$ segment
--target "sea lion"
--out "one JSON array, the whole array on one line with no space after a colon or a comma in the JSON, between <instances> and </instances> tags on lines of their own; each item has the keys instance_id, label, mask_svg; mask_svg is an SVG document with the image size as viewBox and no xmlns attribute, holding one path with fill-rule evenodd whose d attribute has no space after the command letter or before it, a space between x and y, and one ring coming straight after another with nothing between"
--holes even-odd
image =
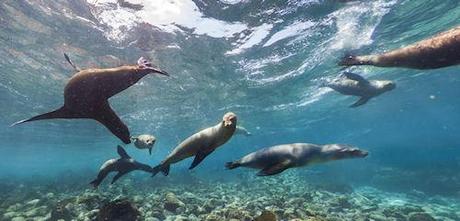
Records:
<instances>
[{"instance_id":1,"label":"sea lion","mask_svg":"<svg viewBox=\"0 0 460 221\"><path fill-rule=\"evenodd\" d=\"M212 127L207 128L196 133L186 139L182 142L157 166L153 170L153 176L157 174L160 170L166 177L169 173L170 165L190 157L195 156L195 157L189 169L192 169L198 165L207 156L220 146L226 143L233 135L236 129L237 117L234 113L228 112L223 117L222 121Z\"/></svg>"},{"instance_id":2,"label":"sea lion","mask_svg":"<svg viewBox=\"0 0 460 221\"><path fill-rule=\"evenodd\" d=\"M65 58L77 72L71 77L64 90L64 105L60 108L56 110L14 123L11 126L31 121L60 118L70 119L73 118L87 118L96 120L105 126L116 136L126 144L130 143L130 134L127 127L112 109L109 104L108 99L113 96L126 89L137 82L146 75L152 73L156 73L169 76L167 72L163 71L156 67L153 67L151 63L142 57L138 61L138 65L130 65L113 68L99 69L89 69L81 70L77 68L65 53Z\"/></svg>"},{"instance_id":3,"label":"sea lion","mask_svg":"<svg viewBox=\"0 0 460 221\"><path fill-rule=\"evenodd\" d=\"M143 134L136 137L131 137L131 139L134 143L135 147L139 149L147 149L149 150L149 154L151 155L153 146L155 144L156 140L156 138L152 135L147 134Z\"/></svg>"},{"instance_id":4,"label":"sea lion","mask_svg":"<svg viewBox=\"0 0 460 221\"><path fill-rule=\"evenodd\" d=\"M250 168L261 169L257 174L257 176L268 176L278 174L289 168L300 167L318 163L323 163L328 161L352 158L362 158L367 156L368 152L348 145L340 144L333 144L321 145L305 143L295 143L293 144L287 144L274 146L262 149L255 152L251 153L236 161L226 163L225 167L228 169L234 169L238 167L246 167Z\"/></svg>"},{"instance_id":5,"label":"sea lion","mask_svg":"<svg viewBox=\"0 0 460 221\"><path fill-rule=\"evenodd\" d=\"M140 163L131 158L121 146L117 146L117 151L120 157L119 159L111 159L105 162L101 167L97 176L98 177L89 183L97 188L100 184L110 172L119 172L112 178L111 185L115 182L122 176L132 171L136 170L140 170L151 173L153 168L148 165Z\"/></svg>"},{"instance_id":6,"label":"sea lion","mask_svg":"<svg viewBox=\"0 0 460 221\"><path fill-rule=\"evenodd\" d=\"M339 64L344 66L361 65L370 65L382 67L404 67L418 69L435 69L460 64L460 26L441 33L431 38L423 40L411 45L405 47L381 54L373 55L353 56L355 55L345 56Z\"/></svg>"},{"instance_id":7,"label":"sea lion","mask_svg":"<svg viewBox=\"0 0 460 221\"><path fill-rule=\"evenodd\" d=\"M372 98L377 96L385 92L393 90L397 86L394 82L387 80L375 80L369 81L365 79L360 75L348 72L344 72L336 79L323 85L332 89L342 94L346 95L350 95L362 97L357 101L349 107L357 107L366 103Z\"/></svg>"},{"instance_id":8,"label":"sea lion","mask_svg":"<svg viewBox=\"0 0 460 221\"><path fill-rule=\"evenodd\" d=\"M245 128L241 126L237 126L236 128L235 135L241 135L248 136L252 136L252 133L251 133Z\"/></svg>"}]
</instances>

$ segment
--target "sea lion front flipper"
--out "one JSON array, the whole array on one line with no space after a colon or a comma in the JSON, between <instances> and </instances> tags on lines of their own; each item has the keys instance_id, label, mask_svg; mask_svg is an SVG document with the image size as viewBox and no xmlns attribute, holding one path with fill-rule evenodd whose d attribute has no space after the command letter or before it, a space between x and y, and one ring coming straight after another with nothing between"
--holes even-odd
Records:
<instances>
[{"instance_id":1,"label":"sea lion front flipper","mask_svg":"<svg viewBox=\"0 0 460 221\"><path fill-rule=\"evenodd\" d=\"M118 180L119 178L125 174L125 172L118 172L113 178L111 182L111 184L112 184Z\"/></svg>"},{"instance_id":2,"label":"sea lion front flipper","mask_svg":"<svg viewBox=\"0 0 460 221\"><path fill-rule=\"evenodd\" d=\"M210 150L212 151L201 151L197 152L193 161L190 167L189 168L190 170L194 168L200 163L204 160L204 158L214 151L215 150Z\"/></svg>"},{"instance_id":3,"label":"sea lion front flipper","mask_svg":"<svg viewBox=\"0 0 460 221\"><path fill-rule=\"evenodd\" d=\"M117 152L121 158L126 158L124 159L128 158L131 158L126 152L123 147L122 148L119 144L117 147Z\"/></svg>"},{"instance_id":4,"label":"sea lion front flipper","mask_svg":"<svg viewBox=\"0 0 460 221\"><path fill-rule=\"evenodd\" d=\"M351 80L353 80L359 82L359 84L366 85L364 84L369 84L369 81L367 80L361 76L357 74L349 72L343 72L343 75L347 78Z\"/></svg>"},{"instance_id":5,"label":"sea lion front flipper","mask_svg":"<svg viewBox=\"0 0 460 221\"><path fill-rule=\"evenodd\" d=\"M102 124L107 128L116 136L126 144L132 143L131 142L129 130L126 126L112 109L108 103L107 101L106 103L101 106L97 111L94 118L96 120Z\"/></svg>"},{"instance_id":6,"label":"sea lion front flipper","mask_svg":"<svg viewBox=\"0 0 460 221\"><path fill-rule=\"evenodd\" d=\"M285 160L281 162L267 167L263 169L256 174L258 176L268 176L278 174L289 168L291 165L291 160Z\"/></svg>"},{"instance_id":7,"label":"sea lion front flipper","mask_svg":"<svg viewBox=\"0 0 460 221\"><path fill-rule=\"evenodd\" d=\"M370 99L369 97L361 97L360 99L350 106L352 108L360 106L368 102Z\"/></svg>"}]
</instances>

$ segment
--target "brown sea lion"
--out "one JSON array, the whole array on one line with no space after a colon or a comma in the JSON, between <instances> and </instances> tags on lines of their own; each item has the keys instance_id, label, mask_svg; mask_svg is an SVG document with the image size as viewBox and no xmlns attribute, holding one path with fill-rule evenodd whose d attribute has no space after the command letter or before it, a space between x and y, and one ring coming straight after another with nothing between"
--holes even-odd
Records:
<instances>
[{"instance_id":1,"label":"brown sea lion","mask_svg":"<svg viewBox=\"0 0 460 221\"><path fill-rule=\"evenodd\" d=\"M392 90L396 88L396 84L392 81L388 80L368 80L357 74L349 72L344 72L337 78L323 85L323 86L328 87L342 94L347 95L359 96L360 99L349 107L357 107L362 105L368 102L372 98L381 95L381 94Z\"/></svg>"},{"instance_id":2,"label":"brown sea lion","mask_svg":"<svg viewBox=\"0 0 460 221\"><path fill-rule=\"evenodd\" d=\"M205 129L198 132L189 137L182 142L157 166L153 170L153 176L161 171L166 177L169 173L170 165L190 157L195 156L195 157L189 169L193 169L195 167L207 156L220 146L226 143L233 135L235 133L237 121L237 117L234 113L230 112L223 115L223 120L216 125Z\"/></svg>"},{"instance_id":3,"label":"brown sea lion","mask_svg":"<svg viewBox=\"0 0 460 221\"><path fill-rule=\"evenodd\" d=\"M423 40L411 45L405 47L381 54L374 55L352 56L345 56L339 64L343 66L362 65L370 65L382 67L404 67L418 69L432 69L445 67L460 64L460 26L441 33L431 38Z\"/></svg>"},{"instance_id":4,"label":"brown sea lion","mask_svg":"<svg viewBox=\"0 0 460 221\"><path fill-rule=\"evenodd\" d=\"M94 68L90 69L80 70L72 63L66 54L64 54L66 59L74 68L78 72L71 77L64 90L64 105L60 108L56 110L27 119L19 121L11 125L12 126L26 122L39 120L61 118L65 119L78 118L87 118L96 120L105 126L117 137L127 144L131 142L128 128L121 120L112 109L109 104L108 99L118 93L126 89L137 82L146 75L152 73L157 73L168 76L169 74L152 65L149 61L141 57L138 61L138 65L127 65L114 68L98 69Z\"/></svg>"},{"instance_id":5,"label":"brown sea lion","mask_svg":"<svg viewBox=\"0 0 460 221\"><path fill-rule=\"evenodd\" d=\"M115 182L122 176L126 174L135 170L139 170L144 171L149 173L152 172L152 168L148 165L138 162L131 158L121 146L117 146L117 151L120 157L119 159L111 159L105 162L101 167L97 176L97 178L90 182L96 189L109 173L114 172L119 172L112 178L111 185Z\"/></svg>"},{"instance_id":6,"label":"brown sea lion","mask_svg":"<svg viewBox=\"0 0 460 221\"><path fill-rule=\"evenodd\" d=\"M238 167L246 167L260 169L256 176L268 176L278 174L289 168L308 166L308 165L343 159L359 158L363 158L367 156L368 152L348 145L340 144L333 144L321 145L305 143L294 143L292 144L287 144L274 146L262 149L249 154L237 161L229 162L225 165L227 169L234 169Z\"/></svg>"}]
</instances>

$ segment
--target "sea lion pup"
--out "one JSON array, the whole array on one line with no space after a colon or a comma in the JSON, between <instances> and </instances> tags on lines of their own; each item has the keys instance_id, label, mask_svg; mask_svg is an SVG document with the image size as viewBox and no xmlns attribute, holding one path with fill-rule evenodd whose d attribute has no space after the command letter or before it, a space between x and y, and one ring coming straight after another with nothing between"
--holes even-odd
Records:
<instances>
[{"instance_id":1,"label":"sea lion pup","mask_svg":"<svg viewBox=\"0 0 460 221\"><path fill-rule=\"evenodd\" d=\"M64 54L67 60L77 72L71 77L64 90L64 105L56 110L27 119L19 121L11 125L12 126L26 122L39 120L61 118L69 119L74 118L87 118L96 120L105 126L116 136L126 144L130 143L130 134L127 127L112 109L109 104L108 99L113 96L126 89L137 82L146 75L152 73L156 73L169 76L168 74L158 68L153 67L151 63L142 57L138 61L138 65L130 65L113 68L99 69L91 69L79 70L70 60L66 54Z\"/></svg>"},{"instance_id":2,"label":"sea lion pup","mask_svg":"<svg viewBox=\"0 0 460 221\"><path fill-rule=\"evenodd\" d=\"M348 72L344 72L336 79L323 85L332 89L342 94L346 95L350 95L362 97L357 101L349 107L357 107L362 105L368 102L372 98L377 96L385 92L395 89L396 85L394 82L387 80L375 80L369 81L365 79L360 75Z\"/></svg>"},{"instance_id":3,"label":"sea lion pup","mask_svg":"<svg viewBox=\"0 0 460 221\"><path fill-rule=\"evenodd\" d=\"M289 168L300 167L310 165L316 163L321 163L334 160L353 158L362 158L367 156L368 152L348 145L340 144L334 144L320 145L305 143L296 143L292 144L287 144L274 146L262 149L255 152L251 153L236 161L226 163L225 167L228 169L234 169L238 167L246 167L250 168L261 169L257 174L257 176L268 176L280 173Z\"/></svg>"},{"instance_id":4,"label":"sea lion pup","mask_svg":"<svg viewBox=\"0 0 460 221\"><path fill-rule=\"evenodd\" d=\"M122 176L132 171L136 170L140 170L151 173L153 168L148 165L140 163L131 158L122 147L118 145L117 147L117 151L120 157L119 159L111 159L105 162L101 167L96 179L90 182L96 189L100 184L110 172L119 172L112 178L111 185L115 182Z\"/></svg>"},{"instance_id":5,"label":"sea lion pup","mask_svg":"<svg viewBox=\"0 0 460 221\"><path fill-rule=\"evenodd\" d=\"M155 144L156 140L156 138L152 135L147 134L143 134L136 137L131 137L131 139L134 143L135 147L139 149L147 149L149 150L149 154L151 155L153 146Z\"/></svg>"},{"instance_id":6,"label":"sea lion pup","mask_svg":"<svg viewBox=\"0 0 460 221\"><path fill-rule=\"evenodd\" d=\"M248 136L252 136L252 133L251 133L245 128L241 126L237 126L236 128L235 135L241 135Z\"/></svg>"},{"instance_id":7,"label":"sea lion pup","mask_svg":"<svg viewBox=\"0 0 460 221\"><path fill-rule=\"evenodd\" d=\"M445 67L460 64L460 26L441 33L433 37L402 48L381 54L374 55L354 56L345 56L339 64L344 66L361 65L370 65L382 67L404 67L418 69L432 69Z\"/></svg>"},{"instance_id":8,"label":"sea lion pup","mask_svg":"<svg viewBox=\"0 0 460 221\"><path fill-rule=\"evenodd\" d=\"M196 133L186 139L182 142L157 166L153 170L153 176L157 174L160 170L166 177L169 173L170 165L190 157L195 156L195 157L189 169L192 169L198 165L207 156L220 146L226 143L233 135L236 129L237 117L234 113L228 112L223 117L222 121L212 127L207 128Z\"/></svg>"}]
</instances>

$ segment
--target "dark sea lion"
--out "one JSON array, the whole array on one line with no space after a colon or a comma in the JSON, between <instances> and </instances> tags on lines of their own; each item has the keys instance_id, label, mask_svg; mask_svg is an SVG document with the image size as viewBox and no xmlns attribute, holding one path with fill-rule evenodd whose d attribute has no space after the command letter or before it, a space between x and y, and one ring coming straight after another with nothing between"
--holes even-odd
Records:
<instances>
[{"instance_id":1,"label":"dark sea lion","mask_svg":"<svg viewBox=\"0 0 460 221\"><path fill-rule=\"evenodd\" d=\"M143 134L135 137L131 137L131 139L134 143L134 146L139 149L147 149L149 150L149 154L151 155L153 146L155 144L156 140L156 138L152 135L147 134Z\"/></svg>"},{"instance_id":2,"label":"dark sea lion","mask_svg":"<svg viewBox=\"0 0 460 221\"><path fill-rule=\"evenodd\" d=\"M223 115L223 120L216 125L205 129L198 132L189 137L182 142L157 166L153 170L153 175L156 175L160 170L166 177L169 173L170 165L190 157L195 156L195 157L189 169L193 169L195 167L207 156L220 146L226 143L233 135L236 129L237 117L234 113L230 112Z\"/></svg>"},{"instance_id":3,"label":"dark sea lion","mask_svg":"<svg viewBox=\"0 0 460 221\"><path fill-rule=\"evenodd\" d=\"M132 171L136 170L140 170L151 173L153 168L148 165L140 163L131 158L121 146L117 146L117 151L120 156L120 159L111 159L105 162L101 167L96 179L90 182L96 189L100 184L110 172L119 172L112 178L111 185L115 182L122 176Z\"/></svg>"},{"instance_id":4,"label":"dark sea lion","mask_svg":"<svg viewBox=\"0 0 460 221\"><path fill-rule=\"evenodd\" d=\"M79 70L70 60L67 55L64 56L77 72L71 77L64 90L64 105L60 108L56 110L27 119L19 121L11 125L12 126L26 122L39 120L61 118L67 119L76 118L87 118L96 120L105 126L117 137L127 144L131 142L128 128L121 120L112 109L109 104L108 99L113 96L126 89L137 82L146 75L152 73L157 73L169 76L169 74L155 67L145 59L141 57L138 61L138 65L130 65L113 68L99 69L91 69Z\"/></svg>"},{"instance_id":5,"label":"dark sea lion","mask_svg":"<svg viewBox=\"0 0 460 221\"><path fill-rule=\"evenodd\" d=\"M365 79L360 75L348 72L345 72L339 76L340 77L323 85L329 87L338 92L345 95L350 95L362 97L357 101L349 107L357 107L366 103L372 98L377 96L385 92L393 90L397 86L394 82L387 80L375 80L369 81Z\"/></svg>"},{"instance_id":6,"label":"dark sea lion","mask_svg":"<svg viewBox=\"0 0 460 221\"><path fill-rule=\"evenodd\" d=\"M257 176L268 176L278 174L289 168L307 166L312 164L344 159L355 158L362 158L367 156L368 152L348 145L338 144L319 145L306 143L296 143L292 144L287 144L268 147L249 154L238 160L233 162L229 162L225 165L227 169L234 169L238 167L246 167L250 168L261 169L257 174Z\"/></svg>"},{"instance_id":7,"label":"dark sea lion","mask_svg":"<svg viewBox=\"0 0 460 221\"><path fill-rule=\"evenodd\" d=\"M460 26L441 33L433 37L402 48L381 54L374 55L354 56L346 56L339 64L344 66L361 65L370 65L382 67L403 67L419 69L432 69L445 67L460 64Z\"/></svg>"}]
</instances>

